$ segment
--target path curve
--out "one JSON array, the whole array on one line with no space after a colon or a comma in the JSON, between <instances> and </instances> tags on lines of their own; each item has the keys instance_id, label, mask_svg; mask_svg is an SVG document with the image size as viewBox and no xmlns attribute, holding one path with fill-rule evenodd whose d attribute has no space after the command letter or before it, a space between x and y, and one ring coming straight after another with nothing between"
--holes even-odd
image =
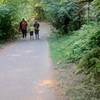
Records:
<instances>
[{"instance_id":1,"label":"path curve","mask_svg":"<svg viewBox=\"0 0 100 100\"><path fill-rule=\"evenodd\" d=\"M0 100L60 100L56 93L54 89L55 87L55 81L53 78L53 67L52 67L49 55L48 43L46 38L47 38L50 28L46 23L41 23L40 40L29 40L29 37L28 39L16 41L15 43L12 43L0 51Z\"/></svg>"}]
</instances>

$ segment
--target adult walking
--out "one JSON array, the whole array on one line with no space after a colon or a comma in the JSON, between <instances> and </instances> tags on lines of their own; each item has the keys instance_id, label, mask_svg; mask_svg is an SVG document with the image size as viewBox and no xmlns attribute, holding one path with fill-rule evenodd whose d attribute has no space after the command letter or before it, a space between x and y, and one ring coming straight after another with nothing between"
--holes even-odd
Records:
<instances>
[{"instance_id":1,"label":"adult walking","mask_svg":"<svg viewBox=\"0 0 100 100\"><path fill-rule=\"evenodd\" d=\"M34 24L33 27L34 25L35 37L37 39L39 39L39 29L40 25L36 20Z\"/></svg>"},{"instance_id":2,"label":"adult walking","mask_svg":"<svg viewBox=\"0 0 100 100\"><path fill-rule=\"evenodd\" d=\"M20 21L20 25L19 29L22 33L22 37L25 38L26 38L27 34L27 25L28 27L27 21L23 18L21 22Z\"/></svg>"}]
</instances>

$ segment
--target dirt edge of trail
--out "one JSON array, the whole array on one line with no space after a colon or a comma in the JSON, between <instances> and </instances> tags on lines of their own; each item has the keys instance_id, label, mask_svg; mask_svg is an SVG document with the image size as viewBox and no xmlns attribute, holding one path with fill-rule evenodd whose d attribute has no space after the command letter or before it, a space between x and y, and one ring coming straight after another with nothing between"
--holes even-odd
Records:
<instances>
[{"instance_id":1,"label":"dirt edge of trail","mask_svg":"<svg viewBox=\"0 0 100 100\"><path fill-rule=\"evenodd\" d=\"M70 93L74 91L72 90L76 88L74 87L79 87L84 77L83 75L76 75L76 65L74 64L68 64L67 63L66 68L62 68L56 67L55 68L54 72L55 70L54 74L55 72L55 77L56 77L58 84L57 82L57 87L61 89L59 89L60 91L59 92L63 99L61 100L72 100L71 97L72 99L71 94L73 93Z\"/></svg>"}]
</instances>

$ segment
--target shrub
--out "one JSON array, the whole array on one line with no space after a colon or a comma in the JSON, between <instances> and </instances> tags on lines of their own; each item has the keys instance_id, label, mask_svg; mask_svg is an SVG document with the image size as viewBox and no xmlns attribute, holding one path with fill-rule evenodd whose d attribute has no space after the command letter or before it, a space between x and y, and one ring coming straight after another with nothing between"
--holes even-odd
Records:
<instances>
[{"instance_id":1,"label":"shrub","mask_svg":"<svg viewBox=\"0 0 100 100\"><path fill-rule=\"evenodd\" d=\"M79 9L80 9L78 4L74 2L70 1L67 2L57 3L52 2L54 3L45 4L48 6L44 6L44 10L47 18L47 21L48 19L50 23L57 29L62 31L63 34L64 32L64 34L68 32L69 31L76 30L80 28L81 27L82 17L78 15L79 11Z\"/></svg>"},{"instance_id":2,"label":"shrub","mask_svg":"<svg viewBox=\"0 0 100 100\"><path fill-rule=\"evenodd\" d=\"M91 38L90 43L89 43L91 47L98 47L99 46L100 48L100 30L98 30Z\"/></svg>"},{"instance_id":3,"label":"shrub","mask_svg":"<svg viewBox=\"0 0 100 100\"><path fill-rule=\"evenodd\" d=\"M35 6L34 9L34 15L36 20L40 20L40 21L45 19L44 11L42 7L43 6L39 4Z\"/></svg>"},{"instance_id":4,"label":"shrub","mask_svg":"<svg viewBox=\"0 0 100 100\"><path fill-rule=\"evenodd\" d=\"M83 57L80 61L78 66L79 72L83 72L88 76L86 76L89 82L96 82L97 84L97 80L99 82L100 81L99 77L100 73L100 48L96 48L90 51L90 52L83 56Z\"/></svg>"},{"instance_id":5,"label":"shrub","mask_svg":"<svg viewBox=\"0 0 100 100\"><path fill-rule=\"evenodd\" d=\"M69 33L69 35L65 36L61 36L56 39L56 38L51 40L51 47L53 50L53 52L56 52L56 55L52 57L55 57L55 60L57 57L57 62L61 61L61 63L68 62L75 62L80 60L78 59L80 59L87 53L92 49L95 47L96 47L95 44L95 42L93 46L90 45L93 44L91 39L94 35L96 38L96 35L100 30L98 25L94 23L91 23L87 25L83 25L80 30Z\"/></svg>"},{"instance_id":6,"label":"shrub","mask_svg":"<svg viewBox=\"0 0 100 100\"><path fill-rule=\"evenodd\" d=\"M8 6L3 5L1 6L0 7L0 40L5 40L14 38L15 34L15 32L14 25L12 25L13 19L14 14L13 16L13 10L8 7Z\"/></svg>"}]
</instances>

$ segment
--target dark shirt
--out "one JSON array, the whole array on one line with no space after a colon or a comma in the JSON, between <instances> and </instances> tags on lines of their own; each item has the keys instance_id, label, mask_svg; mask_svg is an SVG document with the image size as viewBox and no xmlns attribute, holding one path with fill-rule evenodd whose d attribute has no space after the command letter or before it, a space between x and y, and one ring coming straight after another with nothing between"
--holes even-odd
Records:
<instances>
[{"instance_id":1,"label":"dark shirt","mask_svg":"<svg viewBox=\"0 0 100 100\"><path fill-rule=\"evenodd\" d=\"M38 23L34 23L34 28L35 30L39 30L40 24Z\"/></svg>"}]
</instances>

